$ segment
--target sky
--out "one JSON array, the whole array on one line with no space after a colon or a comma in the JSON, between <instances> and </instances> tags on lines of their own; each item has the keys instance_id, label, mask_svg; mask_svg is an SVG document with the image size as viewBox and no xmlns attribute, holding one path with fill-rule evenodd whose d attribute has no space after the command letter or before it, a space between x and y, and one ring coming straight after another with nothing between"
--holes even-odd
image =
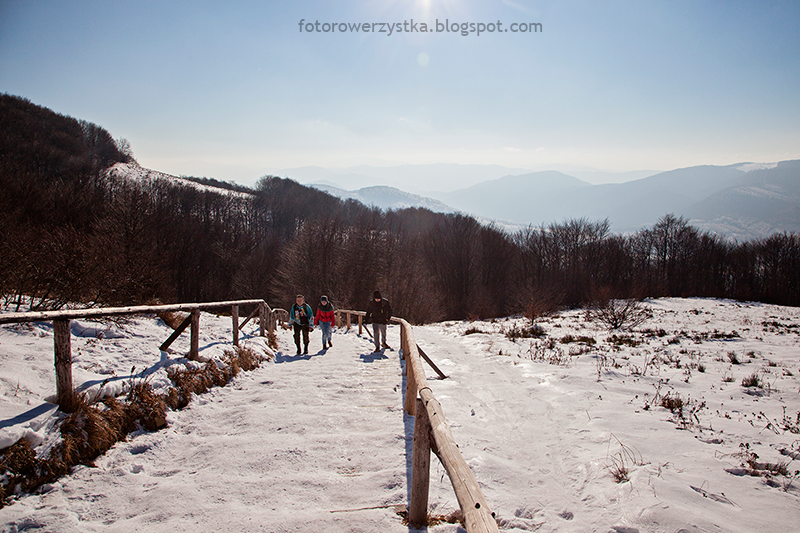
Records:
<instances>
[{"instance_id":1,"label":"sky","mask_svg":"<svg viewBox=\"0 0 800 533\"><path fill-rule=\"evenodd\" d=\"M249 184L277 169L310 166L334 168L444 163L496 165L527 169L569 165L619 172L646 169L668 170L702 164L726 165L742 162L767 162L800 158L800 3L752 1L427 0L251 2L149 1L128 2L0 0L0 92L21 96L57 112L100 124L116 138L127 138L140 165L176 175L203 176ZM445 23L484 25L484 33L442 31ZM540 24L541 31L513 32L520 25ZM316 23L336 23L334 32L316 31ZM378 32L351 31L353 25L365 22ZM412 31L392 31L378 23L392 23ZM422 33L421 22L435 31Z\"/></svg>"}]
</instances>

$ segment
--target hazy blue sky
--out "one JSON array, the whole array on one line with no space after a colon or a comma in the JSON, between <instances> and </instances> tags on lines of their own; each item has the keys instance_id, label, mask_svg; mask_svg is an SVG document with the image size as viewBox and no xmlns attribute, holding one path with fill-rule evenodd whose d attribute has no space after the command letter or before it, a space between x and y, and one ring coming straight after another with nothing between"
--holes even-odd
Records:
<instances>
[{"instance_id":1,"label":"hazy blue sky","mask_svg":"<svg viewBox=\"0 0 800 533\"><path fill-rule=\"evenodd\" d=\"M135 2L0 0L0 91L22 96L63 114L89 120L130 141L141 165L174 174L190 174L249 183L273 169L310 165L333 167L419 163L477 163L532 168L554 163L584 165L610 170L667 169L696 165L800 158L800 2L794 1L498 0L278 1L226 2L139 0ZM424 33L300 32L299 22L373 23L410 21L416 22L503 23L504 31L513 23L542 23L542 33Z\"/></svg>"}]
</instances>

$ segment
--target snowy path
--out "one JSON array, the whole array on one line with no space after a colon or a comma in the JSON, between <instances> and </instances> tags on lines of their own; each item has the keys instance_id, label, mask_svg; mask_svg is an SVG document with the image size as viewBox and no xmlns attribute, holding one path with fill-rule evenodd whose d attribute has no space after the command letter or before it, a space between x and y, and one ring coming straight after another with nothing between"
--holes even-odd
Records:
<instances>
[{"instance_id":1,"label":"snowy path","mask_svg":"<svg viewBox=\"0 0 800 533\"><path fill-rule=\"evenodd\" d=\"M168 430L138 436L118 445L96 463L98 468L79 468L41 498L28 498L2 511L7 521L12 514L22 520L17 525L56 531L406 531L390 505L407 503L405 427L402 408L403 378L396 350L373 355L371 342L353 332L333 335L334 346L324 354L312 349L319 344L318 333L312 335L311 356L279 355L276 362L239 376L232 384L197 397L185 410L170 414ZM281 352L295 353L288 333L280 336ZM378 505L386 508L352 511Z\"/></svg>"}]
</instances>

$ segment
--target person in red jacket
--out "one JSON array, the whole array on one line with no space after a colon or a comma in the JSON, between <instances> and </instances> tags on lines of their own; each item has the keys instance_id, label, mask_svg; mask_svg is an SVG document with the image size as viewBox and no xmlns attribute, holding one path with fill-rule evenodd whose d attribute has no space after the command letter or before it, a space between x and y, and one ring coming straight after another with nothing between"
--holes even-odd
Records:
<instances>
[{"instance_id":1,"label":"person in red jacket","mask_svg":"<svg viewBox=\"0 0 800 533\"><path fill-rule=\"evenodd\" d=\"M320 303L316 312L315 319L316 325L320 327L322 334L322 349L324 350L332 346L332 331L335 320L334 308L328 300L327 296L322 295L320 299Z\"/></svg>"}]
</instances>

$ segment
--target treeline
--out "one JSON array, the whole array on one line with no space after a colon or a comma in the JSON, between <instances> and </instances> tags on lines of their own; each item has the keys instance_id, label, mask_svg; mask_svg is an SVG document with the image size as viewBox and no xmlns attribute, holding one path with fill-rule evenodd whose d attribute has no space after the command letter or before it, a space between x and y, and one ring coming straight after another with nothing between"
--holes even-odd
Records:
<instances>
[{"instance_id":1,"label":"treeline","mask_svg":"<svg viewBox=\"0 0 800 533\"><path fill-rule=\"evenodd\" d=\"M127 143L113 140L103 128L56 114L15 96L0 96L0 185L2 189L0 228L0 293L9 301L32 301L34 307L57 307L69 301L113 305L153 302L206 301L261 297L277 307L288 307L299 291L313 303L324 293L339 307L362 309L377 287L391 300L396 312L414 322L509 315L520 311L534 316L564 306L575 306L607 297L708 296L800 305L800 237L791 233L739 245L693 228L685 220L667 215L651 228L626 236L610 233L608 221L571 220L509 234L464 215L441 214L422 209L407 209L385 213L352 200L344 201L286 179L265 176L253 189L195 177L197 184L154 177L134 179L106 171L114 163L134 161Z\"/></svg>"}]
</instances>

